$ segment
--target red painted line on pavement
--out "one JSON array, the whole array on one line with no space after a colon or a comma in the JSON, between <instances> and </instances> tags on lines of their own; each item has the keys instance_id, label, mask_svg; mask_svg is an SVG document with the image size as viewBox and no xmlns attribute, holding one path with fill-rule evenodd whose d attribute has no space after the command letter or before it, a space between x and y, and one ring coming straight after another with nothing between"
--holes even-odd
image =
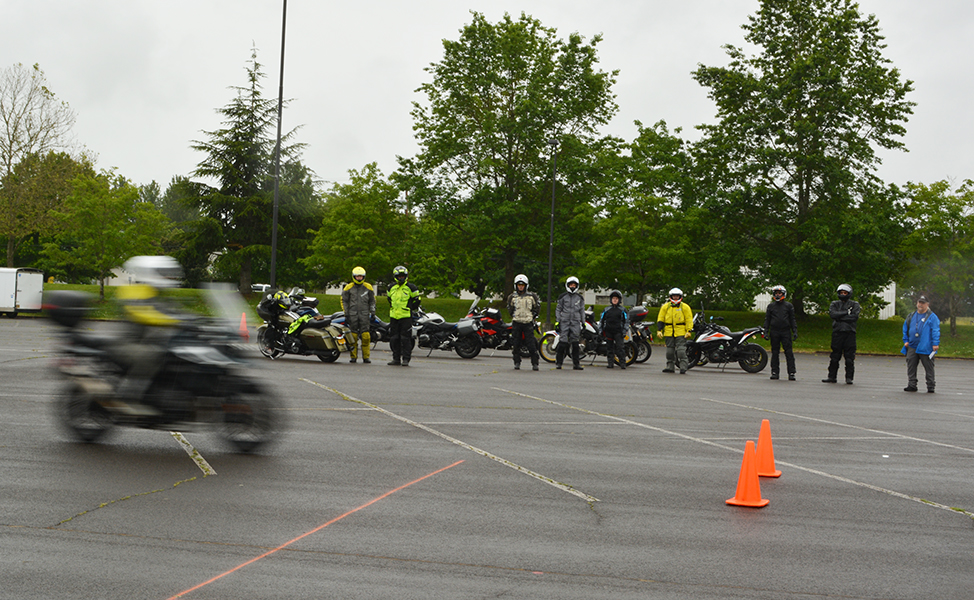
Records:
<instances>
[{"instance_id":1,"label":"red painted line on pavement","mask_svg":"<svg viewBox=\"0 0 974 600\"><path fill-rule=\"evenodd\" d=\"M458 465L465 461L461 460L437 470L387 492L380 496L329 521L277 547L238 566L169 598L168 600L175 600L212 583L245 567L271 555L302 539L311 535L334 523L339 521L352 514L370 506L397 492Z\"/></svg>"}]
</instances>

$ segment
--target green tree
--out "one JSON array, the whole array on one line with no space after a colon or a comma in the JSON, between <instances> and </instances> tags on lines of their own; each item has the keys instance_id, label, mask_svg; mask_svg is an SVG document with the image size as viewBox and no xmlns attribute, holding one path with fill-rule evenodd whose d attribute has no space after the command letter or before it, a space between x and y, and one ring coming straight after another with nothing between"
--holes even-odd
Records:
<instances>
[{"instance_id":1,"label":"green tree","mask_svg":"<svg viewBox=\"0 0 974 600\"><path fill-rule=\"evenodd\" d=\"M86 160L76 161L64 152L50 151L42 154L34 153L22 158L0 181L0 213L3 217L0 221L0 236L7 236L6 264L10 267L14 266L17 251L21 244L32 237L53 236L62 230L66 223L54 216L54 211L59 209L71 191L72 181L81 174L94 175L92 167Z\"/></svg>"},{"instance_id":2,"label":"green tree","mask_svg":"<svg viewBox=\"0 0 974 600\"><path fill-rule=\"evenodd\" d=\"M353 267L361 266L367 270L371 281L390 281L393 266L409 262L406 241L413 218L406 212L399 199L400 194L397 187L384 178L376 163L369 163L361 171L349 170L350 182L346 184L336 184L326 193L322 217L309 248L310 254L300 261L308 268L314 285L335 285L349 281Z\"/></svg>"},{"instance_id":3,"label":"green tree","mask_svg":"<svg viewBox=\"0 0 974 600\"><path fill-rule=\"evenodd\" d=\"M912 231L904 240L904 248L909 260L909 267L901 281L904 286L932 296L941 309L946 309L952 337L957 335L956 318L964 309L964 305L971 300L971 293L974 288L974 182L967 180L954 192L949 181L939 181L930 185L908 184L910 202L905 214Z\"/></svg>"},{"instance_id":4,"label":"green tree","mask_svg":"<svg viewBox=\"0 0 974 600\"><path fill-rule=\"evenodd\" d=\"M193 172L193 177L217 181L214 186L202 183L194 194L184 197L193 201L201 216L193 227L194 233L186 237L186 242L194 244L190 251L196 258L216 256L213 267L218 275L239 280L240 289L250 290L256 264L269 264L271 238L277 114L277 100L263 96L261 81L264 76L254 50L247 70L248 82L247 87L233 87L237 94L229 104L217 111L224 117L223 128L205 132L207 140L194 142L191 147L207 155ZM303 144L292 143L296 128L282 135L281 150L282 171L307 173L306 169L296 164ZM294 176L305 195L313 196L310 179ZM281 189L280 197L284 198L287 190Z\"/></svg>"},{"instance_id":5,"label":"green tree","mask_svg":"<svg viewBox=\"0 0 974 600\"><path fill-rule=\"evenodd\" d=\"M786 284L799 313L804 315L806 299L826 306L838 281L852 282L861 300L889 283L899 264L894 253L901 239L899 193L874 175L880 160L876 149L899 149L913 104L905 99L912 87L882 54L884 46L876 16L863 16L853 0L764 0L745 26L745 40L759 50L753 56L734 46L725 46L731 61L729 67L700 67L692 74L718 106L718 123L700 126L704 136L696 150L708 188L705 203L746 251L741 261L759 281Z\"/></svg>"},{"instance_id":6,"label":"green tree","mask_svg":"<svg viewBox=\"0 0 974 600\"><path fill-rule=\"evenodd\" d=\"M426 69L433 79L418 89L425 95L425 104L414 103L413 115L420 152L414 159L402 160L398 182L409 193L410 201L447 233L464 240L463 251L477 253L461 266L477 271L459 274L461 279L476 280L484 273L492 274L488 290L510 292L515 273L547 264L552 169L550 140L557 141L559 176L556 207L558 227L557 254L564 263L571 263L571 252L578 240L572 219L591 198L585 185L593 167L598 127L608 122L617 110L611 90L616 74L597 70L597 35L588 43L577 32L559 40L554 30L523 14L516 21L506 14L497 24L489 23L482 14L473 13L473 22L461 29L459 40L444 40L444 58Z\"/></svg>"},{"instance_id":7,"label":"green tree","mask_svg":"<svg viewBox=\"0 0 974 600\"><path fill-rule=\"evenodd\" d=\"M104 285L114 269L122 266L127 259L135 255L156 253L159 249L159 240L165 236L169 225L169 220L150 203L140 201L139 189L124 178L110 171L104 171L97 176L81 175L74 180L72 191L60 209L51 211L55 217L72 225L44 247L44 253L54 266L51 271L56 274L64 274L72 267L93 273L100 285L100 296L104 300Z\"/></svg>"}]
</instances>

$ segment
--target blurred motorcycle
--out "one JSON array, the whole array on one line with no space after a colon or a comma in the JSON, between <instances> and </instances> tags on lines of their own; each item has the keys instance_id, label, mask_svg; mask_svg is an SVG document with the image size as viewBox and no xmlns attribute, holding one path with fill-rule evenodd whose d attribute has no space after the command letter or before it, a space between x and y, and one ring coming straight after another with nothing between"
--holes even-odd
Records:
<instances>
[{"instance_id":1,"label":"blurred motorcycle","mask_svg":"<svg viewBox=\"0 0 974 600\"><path fill-rule=\"evenodd\" d=\"M161 362L149 384L136 397L122 392L132 363L126 349L132 342L123 336L90 333L78 327L87 312L90 297L82 292L58 291L46 294L44 308L51 319L61 326L64 334L63 353L57 360L57 371L67 381L55 400L56 418L70 434L83 442L95 442L102 439L116 426L163 430L182 430L203 426L215 428L224 441L238 452L252 452L277 438L282 428L284 415L280 401L271 391L244 373L251 365L245 357L240 338L229 318L221 320L198 317L183 317L161 340L158 355Z\"/></svg>"}]
</instances>

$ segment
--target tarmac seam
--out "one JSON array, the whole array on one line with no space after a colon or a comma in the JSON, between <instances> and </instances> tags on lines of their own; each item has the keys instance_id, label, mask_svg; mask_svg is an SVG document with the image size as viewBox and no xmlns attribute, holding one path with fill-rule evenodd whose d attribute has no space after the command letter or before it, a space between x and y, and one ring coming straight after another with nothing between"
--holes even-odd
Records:
<instances>
[{"instance_id":1,"label":"tarmac seam","mask_svg":"<svg viewBox=\"0 0 974 600\"><path fill-rule=\"evenodd\" d=\"M359 403L385 415L427 432L468 450L506 466L518 472L529 476L582 499L591 505L599 500L568 485L528 469L513 462L449 436L439 431L365 401L350 396L332 388L305 378L299 378L301 380L336 394L349 401Z\"/></svg>"}]
</instances>

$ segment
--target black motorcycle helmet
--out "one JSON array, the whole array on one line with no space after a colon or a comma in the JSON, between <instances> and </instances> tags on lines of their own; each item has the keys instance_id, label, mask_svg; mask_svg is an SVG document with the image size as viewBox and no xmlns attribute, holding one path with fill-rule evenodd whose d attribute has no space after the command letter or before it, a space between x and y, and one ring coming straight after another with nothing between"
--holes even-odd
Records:
<instances>
[{"instance_id":1,"label":"black motorcycle helmet","mask_svg":"<svg viewBox=\"0 0 974 600\"><path fill-rule=\"evenodd\" d=\"M405 282L408 276L408 271L406 267L400 265L393 268L393 276L397 283L401 284Z\"/></svg>"},{"instance_id":2,"label":"black motorcycle helmet","mask_svg":"<svg viewBox=\"0 0 974 600\"><path fill-rule=\"evenodd\" d=\"M612 290L609 295L609 301L611 306L611 301L613 297L618 298L619 300L619 305L621 305L623 300L623 296L619 290Z\"/></svg>"}]
</instances>

